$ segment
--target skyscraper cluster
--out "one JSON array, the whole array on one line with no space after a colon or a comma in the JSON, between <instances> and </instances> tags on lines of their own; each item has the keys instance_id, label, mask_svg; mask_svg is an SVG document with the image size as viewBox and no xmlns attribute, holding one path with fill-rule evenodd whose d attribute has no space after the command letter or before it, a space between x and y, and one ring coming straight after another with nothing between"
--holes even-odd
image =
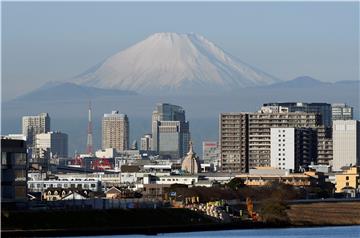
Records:
<instances>
[{"instance_id":1,"label":"skyscraper cluster","mask_svg":"<svg viewBox=\"0 0 360 238\"><path fill-rule=\"evenodd\" d=\"M265 103L258 112L243 112L221 113L219 120L219 133L221 161L221 170L225 172L246 172L253 168L262 167L272 167L297 171L304 170L311 164L333 165L333 168L339 170L341 166L359 164L360 158L358 154L360 149L359 142L359 122L352 119L352 108L344 104L310 103L288 102L286 103Z\"/></svg>"}]
</instances>

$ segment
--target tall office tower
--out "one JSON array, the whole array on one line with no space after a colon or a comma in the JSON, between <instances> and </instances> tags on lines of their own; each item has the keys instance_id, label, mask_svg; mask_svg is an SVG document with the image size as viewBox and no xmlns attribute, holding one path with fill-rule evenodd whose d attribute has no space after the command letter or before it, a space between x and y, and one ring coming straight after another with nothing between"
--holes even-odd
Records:
<instances>
[{"instance_id":1,"label":"tall office tower","mask_svg":"<svg viewBox=\"0 0 360 238\"><path fill-rule=\"evenodd\" d=\"M327 127L323 126L320 126L316 129L317 133L317 164L326 165L330 165L332 164L333 156L333 145L332 132L332 128Z\"/></svg>"},{"instance_id":2,"label":"tall office tower","mask_svg":"<svg viewBox=\"0 0 360 238\"><path fill-rule=\"evenodd\" d=\"M248 113L221 113L219 120L219 137L220 145L221 167L221 171L226 172L242 172L244 173L248 171Z\"/></svg>"},{"instance_id":3,"label":"tall office tower","mask_svg":"<svg viewBox=\"0 0 360 238\"><path fill-rule=\"evenodd\" d=\"M360 165L360 122L356 120L334 120L333 123L333 171L340 171L342 166Z\"/></svg>"},{"instance_id":4,"label":"tall office tower","mask_svg":"<svg viewBox=\"0 0 360 238\"><path fill-rule=\"evenodd\" d=\"M316 133L314 129L308 128L271 128L271 167L299 172L307 168L308 165L315 160L316 156Z\"/></svg>"},{"instance_id":5,"label":"tall office tower","mask_svg":"<svg viewBox=\"0 0 360 238\"><path fill-rule=\"evenodd\" d=\"M26 116L22 117L22 134L26 136L27 140L27 147L31 148L35 146L35 138L36 134L42 133L46 133L50 131L50 118L48 114L49 113L40 113L39 115L35 116Z\"/></svg>"},{"instance_id":6,"label":"tall office tower","mask_svg":"<svg viewBox=\"0 0 360 238\"><path fill-rule=\"evenodd\" d=\"M175 158L180 158L186 155L186 154L189 149L190 132L189 129L189 122L185 120L185 111L182 107L165 103L160 103L156 105L156 109L152 115L152 150L158 152L160 156Z\"/></svg>"},{"instance_id":7,"label":"tall office tower","mask_svg":"<svg viewBox=\"0 0 360 238\"><path fill-rule=\"evenodd\" d=\"M27 202L27 185L28 175L27 177L28 164L26 150L27 152L25 140L12 139L7 137L2 137L1 140L1 205L2 209L14 207L20 208L20 204L22 209Z\"/></svg>"},{"instance_id":8,"label":"tall office tower","mask_svg":"<svg viewBox=\"0 0 360 238\"><path fill-rule=\"evenodd\" d=\"M141 139L140 150L149 151L151 150L152 140L152 135L150 134L145 134Z\"/></svg>"},{"instance_id":9,"label":"tall office tower","mask_svg":"<svg viewBox=\"0 0 360 238\"><path fill-rule=\"evenodd\" d=\"M343 103L334 103L336 104L332 104L332 120L353 120L353 107L351 107Z\"/></svg>"},{"instance_id":10,"label":"tall office tower","mask_svg":"<svg viewBox=\"0 0 360 238\"><path fill-rule=\"evenodd\" d=\"M104 114L102 121L102 149L115 148L119 152L129 149L129 123L127 115L121 114L117 111L112 111L112 114Z\"/></svg>"},{"instance_id":11,"label":"tall office tower","mask_svg":"<svg viewBox=\"0 0 360 238\"><path fill-rule=\"evenodd\" d=\"M50 157L54 157L54 156L62 158L64 158L68 157L68 135L64 133L56 131L56 132L50 131L52 132L36 134L36 138L35 149L39 152L48 150L50 154Z\"/></svg>"},{"instance_id":12,"label":"tall office tower","mask_svg":"<svg viewBox=\"0 0 360 238\"><path fill-rule=\"evenodd\" d=\"M264 106L260 111L253 113L249 113L249 139L249 168L271 166L270 156L271 148L271 128L289 128L287 127L296 128L316 128L321 125L321 117L318 113L296 112L287 112L281 107L278 109L274 109L273 106L268 107Z\"/></svg>"},{"instance_id":13,"label":"tall office tower","mask_svg":"<svg viewBox=\"0 0 360 238\"><path fill-rule=\"evenodd\" d=\"M266 103L262 105L265 106L278 106L287 107L290 113L291 112L300 112L315 113L319 113L321 116L321 124L325 126L326 127L331 127L332 125L332 117L331 119L332 114L331 109L331 105L327 103L313 103L293 102L286 102L280 103L276 102L274 103Z\"/></svg>"}]
</instances>

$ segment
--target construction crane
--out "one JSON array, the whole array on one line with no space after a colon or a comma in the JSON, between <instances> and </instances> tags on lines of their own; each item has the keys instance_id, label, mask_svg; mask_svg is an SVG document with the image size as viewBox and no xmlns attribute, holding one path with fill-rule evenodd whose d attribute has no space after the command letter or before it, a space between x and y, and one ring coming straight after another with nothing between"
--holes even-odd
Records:
<instances>
[{"instance_id":1,"label":"construction crane","mask_svg":"<svg viewBox=\"0 0 360 238\"><path fill-rule=\"evenodd\" d=\"M257 221L258 219L258 215L253 209L253 203L250 197L247 197L246 200L247 209L249 216L252 220L253 221Z\"/></svg>"}]
</instances>

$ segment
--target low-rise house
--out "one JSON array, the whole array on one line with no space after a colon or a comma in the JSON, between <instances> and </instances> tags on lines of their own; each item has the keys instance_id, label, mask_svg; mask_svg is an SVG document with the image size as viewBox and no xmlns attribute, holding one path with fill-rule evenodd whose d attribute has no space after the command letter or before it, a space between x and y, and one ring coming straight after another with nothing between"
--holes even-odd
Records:
<instances>
[{"instance_id":1,"label":"low-rise house","mask_svg":"<svg viewBox=\"0 0 360 238\"><path fill-rule=\"evenodd\" d=\"M358 166L354 166L352 167L348 167L343 170L343 172L335 174L335 179L336 183L335 188L336 188L335 192L338 193L343 193L351 197L356 197L359 193L360 195L360 167Z\"/></svg>"},{"instance_id":2,"label":"low-rise house","mask_svg":"<svg viewBox=\"0 0 360 238\"><path fill-rule=\"evenodd\" d=\"M71 189L53 188L48 188L43 192L42 196L43 200L49 201L68 200L74 200L89 199L92 192L91 190L75 190Z\"/></svg>"}]
</instances>

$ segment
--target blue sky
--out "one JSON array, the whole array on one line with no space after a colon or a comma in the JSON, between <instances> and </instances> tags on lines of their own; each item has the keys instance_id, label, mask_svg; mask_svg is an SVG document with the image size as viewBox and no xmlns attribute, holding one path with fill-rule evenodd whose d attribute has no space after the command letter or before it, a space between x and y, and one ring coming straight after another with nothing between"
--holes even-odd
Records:
<instances>
[{"instance_id":1,"label":"blue sky","mask_svg":"<svg viewBox=\"0 0 360 238\"><path fill-rule=\"evenodd\" d=\"M66 80L82 72L111 55L139 41L156 32L195 32L203 35L231 54L252 65L283 80L288 80L301 75L308 75L323 81L359 80L359 3L323 2L318 3L310 2L260 2L198 3L192 2L172 3L160 2L156 3L96 2L26 2L2 2L2 97L6 100L37 88L48 81Z\"/></svg>"}]
</instances>

